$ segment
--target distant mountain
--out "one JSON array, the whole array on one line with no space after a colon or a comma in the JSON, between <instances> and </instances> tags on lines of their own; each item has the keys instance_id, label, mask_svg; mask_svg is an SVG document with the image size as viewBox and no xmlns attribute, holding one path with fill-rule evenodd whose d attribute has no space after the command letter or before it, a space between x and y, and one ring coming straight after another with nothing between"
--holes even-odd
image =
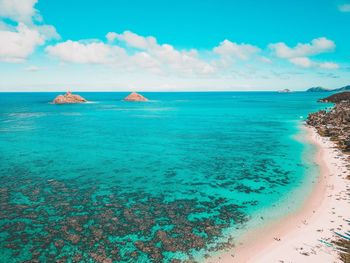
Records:
<instances>
[{"instance_id":1,"label":"distant mountain","mask_svg":"<svg viewBox=\"0 0 350 263\"><path fill-rule=\"evenodd\" d=\"M345 91L350 91L350 85L349 85L336 89L331 90L334 92Z\"/></svg>"},{"instance_id":2,"label":"distant mountain","mask_svg":"<svg viewBox=\"0 0 350 263\"><path fill-rule=\"evenodd\" d=\"M313 87L306 90L308 92L330 92L331 90L321 87Z\"/></svg>"},{"instance_id":3,"label":"distant mountain","mask_svg":"<svg viewBox=\"0 0 350 263\"><path fill-rule=\"evenodd\" d=\"M321 87L313 87L306 90L308 92L335 92L346 91L350 91L350 85L345 86L340 88L334 89L328 89Z\"/></svg>"}]
</instances>

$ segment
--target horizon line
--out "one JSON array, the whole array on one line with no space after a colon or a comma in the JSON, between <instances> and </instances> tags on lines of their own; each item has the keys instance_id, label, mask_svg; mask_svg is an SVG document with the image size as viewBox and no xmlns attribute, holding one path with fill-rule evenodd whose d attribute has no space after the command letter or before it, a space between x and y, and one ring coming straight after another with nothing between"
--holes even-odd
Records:
<instances>
[{"instance_id":1,"label":"horizon line","mask_svg":"<svg viewBox=\"0 0 350 263\"><path fill-rule=\"evenodd\" d=\"M288 92L280 92L280 90L192 90L170 91L165 91L167 90L161 91L162 90L156 91L144 91L140 90L136 91L134 90L120 91L112 91L104 90L100 91L94 90L89 91L87 90L83 90L81 91L70 91L73 93L129 93L133 92L142 93L190 93L203 93L208 92L212 93L219 92L267 92L286 93L307 92L306 90L291 90ZM61 91L0 91L0 93L64 93L68 91L59 90Z\"/></svg>"}]
</instances>

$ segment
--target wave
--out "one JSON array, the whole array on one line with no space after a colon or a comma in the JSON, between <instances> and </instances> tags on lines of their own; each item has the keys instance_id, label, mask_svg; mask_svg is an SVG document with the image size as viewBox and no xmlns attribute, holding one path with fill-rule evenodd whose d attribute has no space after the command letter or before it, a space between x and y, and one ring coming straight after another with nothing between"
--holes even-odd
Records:
<instances>
[{"instance_id":1,"label":"wave","mask_svg":"<svg viewBox=\"0 0 350 263\"><path fill-rule=\"evenodd\" d=\"M10 113L6 115L10 117L23 118L34 118L46 116L48 114L41 112L22 112L18 113Z\"/></svg>"},{"instance_id":2,"label":"wave","mask_svg":"<svg viewBox=\"0 0 350 263\"><path fill-rule=\"evenodd\" d=\"M174 102L190 102L192 100L174 100Z\"/></svg>"},{"instance_id":3,"label":"wave","mask_svg":"<svg viewBox=\"0 0 350 263\"><path fill-rule=\"evenodd\" d=\"M62 113L61 114L61 115L68 116L81 116L82 114L78 112L64 112Z\"/></svg>"}]
</instances>

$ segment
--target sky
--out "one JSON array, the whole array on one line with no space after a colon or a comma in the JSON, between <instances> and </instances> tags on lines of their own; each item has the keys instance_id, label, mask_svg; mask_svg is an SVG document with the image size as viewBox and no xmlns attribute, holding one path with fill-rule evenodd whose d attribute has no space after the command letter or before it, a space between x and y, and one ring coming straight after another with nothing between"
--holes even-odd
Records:
<instances>
[{"instance_id":1,"label":"sky","mask_svg":"<svg viewBox=\"0 0 350 263\"><path fill-rule=\"evenodd\" d=\"M292 1L280 0L179 0L175 1L165 0L120 0L116 1L104 0L0 0L0 91L195 91L238 91L290 89L301 90L316 86L336 88L350 84L350 0L296 0Z\"/></svg>"}]
</instances>

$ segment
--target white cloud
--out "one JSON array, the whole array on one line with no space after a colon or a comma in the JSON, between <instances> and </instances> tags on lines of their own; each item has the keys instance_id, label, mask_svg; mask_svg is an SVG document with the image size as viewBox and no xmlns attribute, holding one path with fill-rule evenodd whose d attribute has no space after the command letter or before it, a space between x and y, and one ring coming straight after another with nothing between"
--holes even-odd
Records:
<instances>
[{"instance_id":1,"label":"white cloud","mask_svg":"<svg viewBox=\"0 0 350 263\"><path fill-rule=\"evenodd\" d=\"M296 58L291 58L289 61L295 65L305 68L309 68L309 67L313 66L313 63L309 58L305 57L294 57Z\"/></svg>"},{"instance_id":2,"label":"white cloud","mask_svg":"<svg viewBox=\"0 0 350 263\"><path fill-rule=\"evenodd\" d=\"M7 62L22 62L30 55L34 52L37 46L44 44L45 41L52 39L59 39L59 36L54 26L43 24L42 19L39 13L35 8L35 6L38 0L0 0L0 61ZM6 20L1 21L1 18L11 19L12 21L17 22L17 26L14 26L13 23L7 23Z\"/></svg>"},{"instance_id":3,"label":"white cloud","mask_svg":"<svg viewBox=\"0 0 350 263\"><path fill-rule=\"evenodd\" d=\"M148 49L154 48L158 46L157 42L155 38L151 36L145 37L139 35L129 31L125 31L121 34L120 34L113 32L109 32L106 36L109 41L112 42L116 39L117 39L124 42L131 47L141 49L147 50Z\"/></svg>"},{"instance_id":4,"label":"white cloud","mask_svg":"<svg viewBox=\"0 0 350 263\"><path fill-rule=\"evenodd\" d=\"M339 11L344 12L350 12L350 4L343 4L338 6Z\"/></svg>"},{"instance_id":5,"label":"white cloud","mask_svg":"<svg viewBox=\"0 0 350 263\"><path fill-rule=\"evenodd\" d=\"M215 68L205 60L199 58L198 51L193 49L188 51L189 50L179 50L175 49L172 45L166 44L161 45L155 44L148 52L151 56L160 62L163 67L172 70L176 71L183 74L196 74L205 75L210 74L215 72Z\"/></svg>"},{"instance_id":6,"label":"white cloud","mask_svg":"<svg viewBox=\"0 0 350 263\"><path fill-rule=\"evenodd\" d=\"M22 23L26 25L30 28L36 30L48 40L53 39L59 39L59 36L55 28L51 25L47 25L42 23L42 18L39 12L34 8L38 0L0 0L0 18L9 18L14 21L18 23ZM11 30L12 26L0 20L0 29L5 30ZM34 22L40 22L38 23Z\"/></svg>"},{"instance_id":7,"label":"white cloud","mask_svg":"<svg viewBox=\"0 0 350 263\"><path fill-rule=\"evenodd\" d=\"M37 11L34 7L38 0L0 0L0 17L10 18L11 19L17 22L20 22L30 24L32 23L32 18L35 17L36 19L40 19L40 17Z\"/></svg>"},{"instance_id":8,"label":"white cloud","mask_svg":"<svg viewBox=\"0 0 350 263\"><path fill-rule=\"evenodd\" d=\"M137 53L131 57L130 56L129 66L131 69L136 66L147 70L153 73L160 74L162 74L161 66L161 62L156 59L146 52L139 52Z\"/></svg>"},{"instance_id":9,"label":"white cloud","mask_svg":"<svg viewBox=\"0 0 350 263\"><path fill-rule=\"evenodd\" d=\"M331 62L323 62L325 63L320 63L319 66L324 69L338 69L339 67L339 65L335 63Z\"/></svg>"},{"instance_id":10,"label":"white cloud","mask_svg":"<svg viewBox=\"0 0 350 263\"><path fill-rule=\"evenodd\" d=\"M321 38L314 39L309 43L299 43L294 47L290 47L286 45L286 44L282 42L271 44L269 46L270 49L273 50L276 56L283 59L286 59L293 64L297 66L305 68L318 67L325 69L335 69L340 67L336 64L331 62L320 63L312 61L309 57L323 53L330 52L334 50L336 46L334 42L324 37L319 37Z\"/></svg>"},{"instance_id":11,"label":"white cloud","mask_svg":"<svg viewBox=\"0 0 350 263\"><path fill-rule=\"evenodd\" d=\"M331 62L325 62L321 63L315 62L310 59L306 57L295 57L297 58L293 58L289 59L290 62L295 65L305 68L319 68L332 70L334 69L338 69L339 67L339 65L335 63Z\"/></svg>"},{"instance_id":12,"label":"white cloud","mask_svg":"<svg viewBox=\"0 0 350 263\"><path fill-rule=\"evenodd\" d=\"M236 58L240 59L245 60L249 59L251 56L259 52L261 50L257 47L249 44L239 44L232 42L228 40L225 40L218 45L220 46L215 47L213 50L214 53L218 54L224 58Z\"/></svg>"},{"instance_id":13,"label":"white cloud","mask_svg":"<svg viewBox=\"0 0 350 263\"><path fill-rule=\"evenodd\" d=\"M81 63L104 64L112 63L120 60L126 57L126 53L122 48L115 46L108 45L101 42L85 43L74 41L68 40L68 41L56 44L57 45L49 46L45 50L51 55L57 57L64 61L68 62Z\"/></svg>"},{"instance_id":14,"label":"white cloud","mask_svg":"<svg viewBox=\"0 0 350 263\"><path fill-rule=\"evenodd\" d=\"M106 36L108 44L101 42L84 44L80 41L75 42L71 41L60 43L54 46L49 46L46 50L49 54L57 57L64 61L79 63L95 63L104 64L108 63L123 67L126 70L138 70L142 69L147 70L153 73L162 74L201 75L207 75L215 72L215 67L205 60L200 58L197 50L179 50L168 44L159 45L154 37L144 37L129 31L125 31L124 33L120 34L113 32L109 32ZM113 41L117 40L128 45L127 51Z\"/></svg>"},{"instance_id":15,"label":"white cloud","mask_svg":"<svg viewBox=\"0 0 350 263\"><path fill-rule=\"evenodd\" d=\"M59 37L54 27L47 25L38 26L34 25L30 27L20 22L17 27L11 26L6 24L0 25L0 61L5 62L15 63L22 62L29 56L34 52L37 47L44 44L46 40L53 39L58 39Z\"/></svg>"},{"instance_id":16,"label":"white cloud","mask_svg":"<svg viewBox=\"0 0 350 263\"><path fill-rule=\"evenodd\" d=\"M51 25L41 25L37 26L35 25L30 28L36 29L45 39L46 40L56 40L60 39L60 35L57 32L55 27Z\"/></svg>"},{"instance_id":17,"label":"white cloud","mask_svg":"<svg viewBox=\"0 0 350 263\"><path fill-rule=\"evenodd\" d=\"M34 65L31 65L25 68L25 70L29 72L36 72L40 70L40 68Z\"/></svg>"},{"instance_id":18,"label":"white cloud","mask_svg":"<svg viewBox=\"0 0 350 263\"><path fill-rule=\"evenodd\" d=\"M257 58L262 62L267 63L272 63L272 60L270 58L263 56L261 56Z\"/></svg>"},{"instance_id":19,"label":"white cloud","mask_svg":"<svg viewBox=\"0 0 350 263\"><path fill-rule=\"evenodd\" d=\"M178 49L169 44L159 44L156 38L152 36L145 37L129 31L126 31L120 34L116 32L110 32L106 34L106 43L99 40L89 41L74 41L70 40L46 47L46 51L49 55L54 56L65 62L69 62L87 64L109 64L124 72L134 71L135 72L149 72L162 75L174 75L184 77L207 77L231 75L231 76L237 72L239 66L232 64L235 59L243 60L246 67L253 65L250 59L255 58L255 62L259 63L270 64L269 67L273 66L272 60L264 54L256 55L263 51L254 45L246 44L240 44L225 40L211 50L201 51L194 49ZM311 41L311 43L303 44L299 44L294 47L289 47L283 43L270 44L269 47L275 51L277 56L284 59L297 66L305 68L312 68L335 69L339 67L337 64L330 62L319 63L311 60L308 56L314 55L332 50L335 46L334 42L323 37Z\"/></svg>"},{"instance_id":20,"label":"white cloud","mask_svg":"<svg viewBox=\"0 0 350 263\"><path fill-rule=\"evenodd\" d=\"M117 33L113 32L108 32L106 36L106 38L110 44L111 43L114 42L118 35Z\"/></svg>"},{"instance_id":21,"label":"white cloud","mask_svg":"<svg viewBox=\"0 0 350 263\"><path fill-rule=\"evenodd\" d=\"M44 37L37 31L28 27L21 23L17 26L15 31L0 31L0 61L11 62L22 62L30 55L31 55L36 47L44 43Z\"/></svg>"},{"instance_id":22,"label":"white cloud","mask_svg":"<svg viewBox=\"0 0 350 263\"><path fill-rule=\"evenodd\" d=\"M129 31L125 31L121 34L110 32L105 36L110 43L116 40L126 44L129 47L134 48L135 53L131 58L131 64L137 67L143 67L150 69L154 72L158 72L162 71L183 74L197 74L206 75L216 72L214 67L204 60L199 58L198 52L194 49L190 50L179 50L168 44L158 44L156 38L152 36L144 37Z\"/></svg>"},{"instance_id":23,"label":"white cloud","mask_svg":"<svg viewBox=\"0 0 350 263\"><path fill-rule=\"evenodd\" d=\"M118 67L123 70L130 71L137 71L144 70L153 73L186 76L213 76L216 74L234 73L234 67L231 62L236 59L247 61L262 50L254 45L246 44L239 44L226 40L222 41L219 45L210 50L204 52L205 56L196 49L186 50L180 50L168 44L159 44L155 37L150 36L144 37L129 31L126 31L120 34L115 32L110 32L106 35L107 43L99 41L86 43L82 41L66 41L46 48L47 53L58 58L63 61L68 62L92 64L110 64ZM340 67L332 62L327 62L321 63L312 61L308 56L316 55L323 52L327 52L335 48L334 42L323 37L312 40L311 43L303 44L299 44L292 48L283 43L270 44L269 47L275 51L277 56L286 60L299 67L310 68L336 69ZM264 56L256 56L256 60L265 63L272 64L271 58ZM221 58L215 58L214 54L218 54Z\"/></svg>"},{"instance_id":24,"label":"white cloud","mask_svg":"<svg viewBox=\"0 0 350 263\"><path fill-rule=\"evenodd\" d=\"M305 44L299 43L294 47L293 48L288 46L284 43L282 42L271 44L270 43L269 48L273 50L278 57L283 58L289 58L306 57L322 53L333 51L335 48L335 43L331 40L328 39L324 37L320 37L322 38L313 39L310 44L309 42Z\"/></svg>"},{"instance_id":25,"label":"white cloud","mask_svg":"<svg viewBox=\"0 0 350 263\"><path fill-rule=\"evenodd\" d=\"M0 21L0 30L5 31L5 30L9 30L11 27L11 26L7 24L2 21Z\"/></svg>"}]
</instances>

